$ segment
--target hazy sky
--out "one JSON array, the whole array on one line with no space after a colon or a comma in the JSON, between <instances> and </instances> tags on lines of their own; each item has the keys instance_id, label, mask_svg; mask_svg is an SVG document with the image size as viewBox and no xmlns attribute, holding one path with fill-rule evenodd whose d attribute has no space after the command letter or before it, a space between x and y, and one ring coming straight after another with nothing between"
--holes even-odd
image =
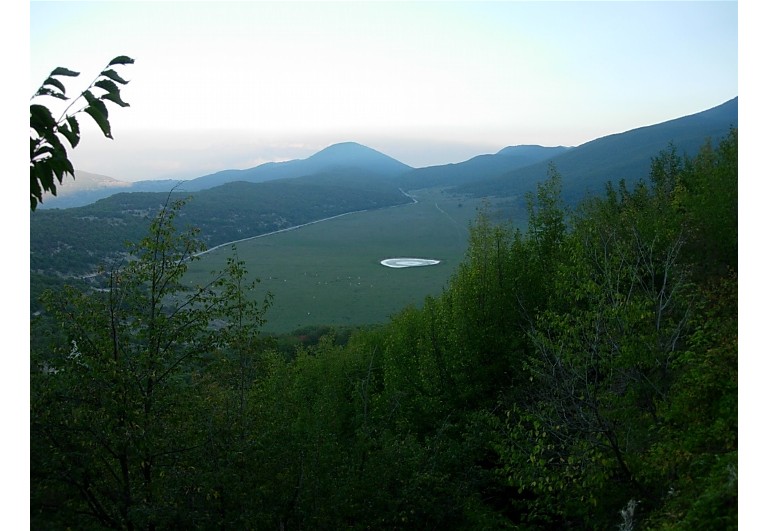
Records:
<instances>
[{"instance_id":1,"label":"hazy sky","mask_svg":"<svg viewBox=\"0 0 768 531\"><path fill-rule=\"evenodd\" d=\"M171 177L193 177L226 168L250 168L266 161L304 158L332 143L356 140L416 167L458 161L516 144L577 145L596 138L706 110L738 95L737 2L621 2L52 2L30 2L30 95L54 67L63 66L82 72L70 92L83 88L114 55L129 55L137 62L119 70L130 83L122 91L131 108L109 107L115 140L104 140L86 116L80 122L89 126L72 157L76 168L128 180Z\"/></svg>"}]
</instances>

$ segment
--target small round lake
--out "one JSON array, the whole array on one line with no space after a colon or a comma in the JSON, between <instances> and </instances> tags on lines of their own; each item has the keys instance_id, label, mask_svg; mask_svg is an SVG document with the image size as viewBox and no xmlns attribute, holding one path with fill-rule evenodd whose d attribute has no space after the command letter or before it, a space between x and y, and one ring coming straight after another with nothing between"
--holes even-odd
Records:
<instances>
[{"instance_id":1,"label":"small round lake","mask_svg":"<svg viewBox=\"0 0 768 531\"><path fill-rule=\"evenodd\" d=\"M384 266L392 268L402 268L426 266L436 265L440 263L439 260L416 258L389 258L380 261L380 263Z\"/></svg>"}]
</instances>

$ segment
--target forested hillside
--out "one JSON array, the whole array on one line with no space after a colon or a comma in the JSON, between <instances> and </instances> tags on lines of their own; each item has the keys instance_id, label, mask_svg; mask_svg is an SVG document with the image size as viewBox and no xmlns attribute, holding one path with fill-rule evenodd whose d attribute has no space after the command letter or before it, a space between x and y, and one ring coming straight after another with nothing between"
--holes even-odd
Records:
<instances>
[{"instance_id":1,"label":"forested hillside","mask_svg":"<svg viewBox=\"0 0 768 531\"><path fill-rule=\"evenodd\" d=\"M246 265L235 259L207 285L188 291L178 282L199 246L194 234L176 229L193 203L161 209L130 261L111 272L106 290L71 289L47 294L47 306L59 324L31 354L31 516L33 529L668 529L737 529L737 269L738 134L735 129L715 147L707 143L694 158L681 157L672 145L651 160L649 176L632 188L619 181L572 209L561 198L562 178L556 165L528 200L529 223L525 232L480 215L472 227L469 251L443 294L396 314L387 325L354 333L342 346L331 333L316 345L282 355L260 336L259 328L269 316L269 296L243 282Z\"/></svg>"},{"instance_id":2,"label":"forested hillside","mask_svg":"<svg viewBox=\"0 0 768 531\"><path fill-rule=\"evenodd\" d=\"M175 191L169 195L174 198L194 198L181 215L180 223L192 225L200 229L200 236L207 247L261 234L352 211L378 208L410 202L409 198L391 184L372 177L363 170L339 170L333 173L261 183L234 182L200 192ZM168 199L169 193L134 192L117 194L87 206L69 209L40 210L30 217L30 262L32 271L50 276L64 275L81 275L91 273L104 261L118 261L124 258L126 242L135 242L145 234L151 219Z\"/></svg>"},{"instance_id":3,"label":"forested hillside","mask_svg":"<svg viewBox=\"0 0 768 531\"><path fill-rule=\"evenodd\" d=\"M562 194L567 203L575 203L590 195L601 195L605 182L624 180L631 186L648 174L652 156L673 144L680 155L694 156L707 139L718 139L727 135L730 128L738 128L738 97L724 103L699 113L636 129L599 138L556 155L550 159L509 171L501 175L463 184L454 190L458 193L479 196L520 196L536 189L536 184L545 177L550 162L554 163L563 174Z\"/></svg>"},{"instance_id":4,"label":"forested hillside","mask_svg":"<svg viewBox=\"0 0 768 531\"><path fill-rule=\"evenodd\" d=\"M396 178L398 185L407 190L426 188L438 186L443 187L454 187L489 180L514 170L541 162L563 153L570 149L565 147L548 147L529 145L520 145L507 147L494 154L479 155L464 162L420 168L405 173Z\"/></svg>"}]
</instances>

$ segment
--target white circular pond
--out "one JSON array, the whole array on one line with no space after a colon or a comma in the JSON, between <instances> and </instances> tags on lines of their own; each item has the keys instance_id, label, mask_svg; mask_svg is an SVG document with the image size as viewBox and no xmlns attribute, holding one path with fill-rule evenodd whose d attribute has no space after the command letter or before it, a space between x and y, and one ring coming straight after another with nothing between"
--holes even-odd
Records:
<instances>
[{"instance_id":1,"label":"white circular pond","mask_svg":"<svg viewBox=\"0 0 768 531\"><path fill-rule=\"evenodd\" d=\"M385 259L380 262L384 266L392 268L402 268L437 265L441 262L439 260L416 258L388 258L390 259Z\"/></svg>"}]
</instances>

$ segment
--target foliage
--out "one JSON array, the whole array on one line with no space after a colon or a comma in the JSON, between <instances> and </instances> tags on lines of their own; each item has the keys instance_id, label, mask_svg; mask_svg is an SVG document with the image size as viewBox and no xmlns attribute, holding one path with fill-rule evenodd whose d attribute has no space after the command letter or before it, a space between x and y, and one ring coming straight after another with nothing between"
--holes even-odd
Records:
<instances>
[{"instance_id":1,"label":"foliage","mask_svg":"<svg viewBox=\"0 0 768 531\"><path fill-rule=\"evenodd\" d=\"M738 187L734 185L734 179L738 172L738 131L732 128L729 134L714 148L711 142L706 143L695 157L687 160L680 176L679 205L691 225L691 251L696 253L692 258L700 275L722 276L738 269Z\"/></svg>"},{"instance_id":2,"label":"foliage","mask_svg":"<svg viewBox=\"0 0 768 531\"><path fill-rule=\"evenodd\" d=\"M534 497L536 523L605 529L632 499L634 522L645 519L655 526L735 526L736 376L736 277L709 260L707 250L735 240L735 219L717 228L696 208L702 200L717 203L716 211L733 212L737 175L734 131L714 155L706 147L695 160L682 160L672 145L651 162L650 186L640 182L632 192L621 182L618 190L608 185L606 197L585 202L571 222L572 229L558 245L560 257L548 275L552 292L546 305L538 310L530 334L535 353L524 363L534 387L528 401L517 401L508 409L505 423L506 443L499 447L509 482ZM698 182L719 171L723 193L716 196ZM703 259L716 269L704 268ZM717 292L711 289L714 275Z\"/></svg>"},{"instance_id":3,"label":"foliage","mask_svg":"<svg viewBox=\"0 0 768 531\"><path fill-rule=\"evenodd\" d=\"M109 101L121 107L129 106L120 96L120 86L128 83L112 67L120 65L133 64L134 60L126 56L118 56L111 60L107 65L83 92L68 105L58 119L54 118L49 107L40 103L30 104L30 200L32 212L42 202L45 191L56 196L56 179L60 184L67 174L74 176L74 168L68 157L67 151L63 142L65 138L73 149L79 144L81 134L77 114L85 112L94 120L106 138L112 138L111 128L108 117L108 109L105 102ZM33 102L42 97L50 97L67 102L70 98L66 94L66 87L60 78L65 77L78 77L79 73L63 67L57 67L49 75L31 98ZM78 109L74 104L83 105Z\"/></svg>"},{"instance_id":4,"label":"foliage","mask_svg":"<svg viewBox=\"0 0 768 531\"><path fill-rule=\"evenodd\" d=\"M32 380L32 509L35 528L416 529L737 529L738 382L736 232L737 147L735 130L715 148L706 147L694 158L679 157L673 144L651 161L649 179L630 188L622 181L569 212L560 197L561 177L556 167L529 197L526 232L480 214L471 227L469 250L443 293L400 311L386 324L335 338L333 329L305 329L305 341L274 343L259 335L271 298L251 298L243 261L235 254L211 283L190 291L179 280L199 246L194 233L176 233L179 208L164 208L130 258L110 272L105 290L70 289L49 299L63 335L49 331L35 346ZM727 214L721 227L709 221L705 210Z\"/></svg>"},{"instance_id":5,"label":"foliage","mask_svg":"<svg viewBox=\"0 0 768 531\"><path fill-rule=\"evenodd\" d=\"M106 285L97 291L80 291L72 287L47 296L48 307L57 317L66 341L58 345L52 355L33 357L32 439L34 443L32 473L39 485L33 496L34 520L47 518L47 505L57 506L63 524L73 525L77 514L89 515L93 523L105 527L167 527L191 517L190 507L169 496L178 489L194 489L193 463L209 434L202 423L190 422L184 411L198 403L197 373L204 366L205 356L234 342L239 346L251 338L262 321L262 310L240 302L242 264L236 262L207 285L189 290L180 283L188 264L202 248L193 231L178 234L173 223L183 203L175 203L163 209L152 222L147 236L131 249L131 260L106 272ZM223 319L223 326L215 327L215 319Z\"/></svg>"}]
</instances>

